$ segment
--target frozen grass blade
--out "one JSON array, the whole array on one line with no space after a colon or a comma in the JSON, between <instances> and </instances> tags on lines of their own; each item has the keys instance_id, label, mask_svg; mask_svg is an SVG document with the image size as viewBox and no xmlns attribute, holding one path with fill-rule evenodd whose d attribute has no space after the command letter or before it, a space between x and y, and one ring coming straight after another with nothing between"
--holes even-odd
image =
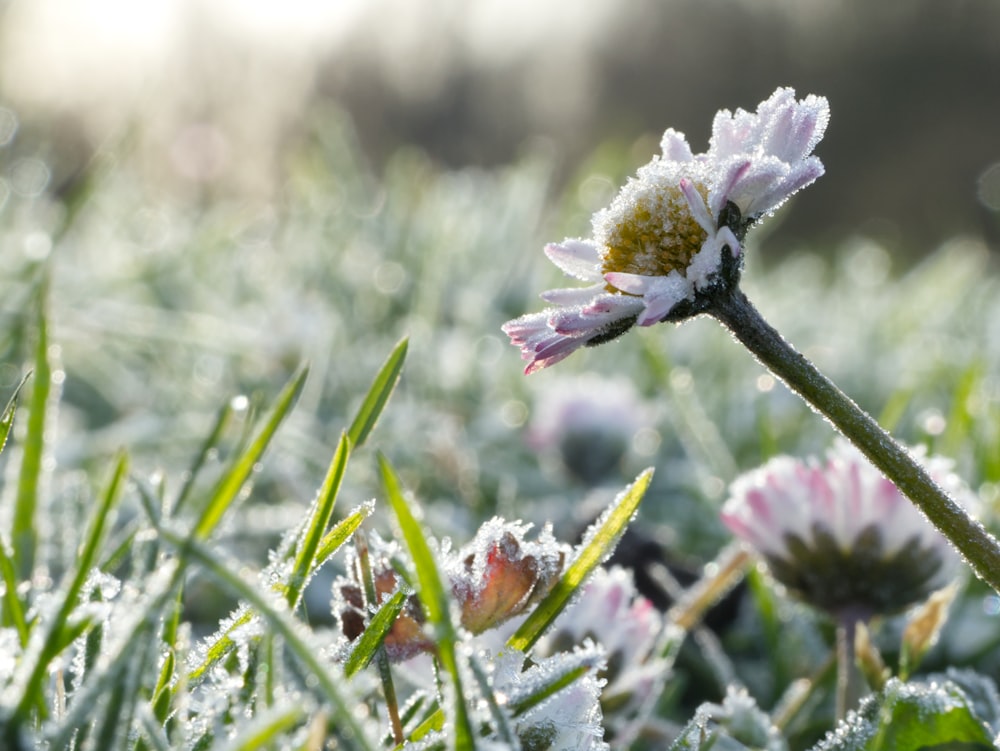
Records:
<instances>
[{"instance_id":1,"label":"frozen grass blade","mask_svg":"<svg viewBox=\"0 0 1000 751\"><path fill-rule=\"evenodd\" d=\"M13 713L13 726L26 724L32 708L36 709L43 718L46 713L46 707L40 699L42 684L46 677L49 665L65 645L69 616L76 605L81 591L94 563L102 541L106 524L110 521L111 511L119 499L127 476L128 461L126 455L120 455L107 487L90 521L89 528L79 552L72 577L62 596L62 600L56 613L48 628L44 643L24 683L20 701Z\"/></svg>"},{"instance_id":2,"label":"frozen grass blade","mask_svg":"<svg viewBox=\"0 0 1000 751\"><path fill-rule=\"evenodd\" d=\"M315 560L317 566L323 562L348 540L371 513L372 509L370 505L365 505L354 511L337 524L320 542ZM238 618L226 632L207 648L205 661L188 675L188 680L197 681L213 666L227 655L235 644L229 636L234 630L249 623L253 613L249 611Z\"/></svg>"},{"instance_id":3,"label":"frozen grass blade","mask_svg":"<svg viewBox=\"0 0 1000 751\"><path fill-rule=\"evenodd\" d=\"M229 400L219 411L212 428L202 444L186 476L185 482L180 491L174 504L173 515L179 515L189 498L195 482L211 453L217 446L232 417L234 411L233 402Z\"/></svg>"},{"instance_id":4,"label":"frozen grass blade","mask_svg":"<svg viewBox=\"0 0 1000 751\"><path fill-rule=\"evenodd\" d=\"M17 399L21 390L29 378L31 374L27 373L22 379L11 396L0 418L0 453L6 445L13 422L16 410Z\"/></svg>"},{"instance_id":5,"label":"frozen grass blade","mask_svg":"<svg viewBox=\"0 0 1000 751\"><path fill-rule=\"evenodd\" d=\"M0 537L0 576L3 580L5 587L3 598L3 625L11 625L16 628L20 644L22 648L27 645L29 632L25 616L25 609L17 594L17 578L14 563L7 551L5 543Z\"/></svg>"},{"instance_id":6,"label":"frozen grass blade","mask_svg":"<svg viewBox=\"0 0 1000 751\"><path fill-rule=\"evenodd\" d=\"M394 742L399 745L405 741L402 724L399 714L398 700L387 655L384 649L380 649L385 637L399 613L406 595L402 589L395 594L401 594L401 602L390 620L388 616L379 622L378 629L384 631L368 654L374 656L383 688L383 695L390 721ZM360 532L355 535L355 545L365 597L366 607L370 608L379 601L370 559L370 552L366 536Z\"/></svg>"},{"instance_id":7,"label":"frozen grass blade","mask_svg":"<svg viewBox=\"0 0 1000 751\"><path fill-rule=\"evenodd\" d=\"M269 744L279 739L281 735L293 729L304 721L306 713L304 708L295 706L271 710L255 721L246 729L223 747L223 751L254 751L267 748Z\"/></svg>"},{"instance_id":8,"label":"frozen grass blade","mask_svg":"<svg viewBox=\"0 0 1000 751\"><path fill-rule=\"evenodd\" d=\"M38 540L36 518L45 447L45 430L48 414L52 375L49 357L47 306L48 279L43 277L38 289L36 321L37 337L35 348L33 386L29 402L29 412L17 487L12 533L13 557L17 574L21 580L31 579Z\"/></svg>"},{"instance_id":9,"label":"frozen grass blade","mask_svg":"<svg viewBox=\"0 0 1000 751\"><path fill-rule=\"evenodd\" d=\"M588 531L575 558L551 590L507 642L508 647L527 653L567 604L594 569L612 553L617 542L636 512L654 473L651 467L641 473L632 485L627 488L601 517Z\"/></svg>"},{"instance_id":10,"label":"frozen grass blade","mask_svg":"<svg viewBox=\"0 0 1000 751\"><path fill-rule=\"evenodd\" d=\"M293 610L298 604L307 581L314 569L317 559L317 553L325 530L331 519L335 502L341 486L351 449L351 443L346 433L342 433L341 437L321 487L306 529L298 548L291 576L285 591L287 603Z\"/></svg>"},{"instance_id":11,"label":"frozen grass blade","mask_svg":"<svg viewBox=\"0 0 1000 751\"><path fill-rule=\"evenodd\" d=\"M309 370L303 365L296 373L282 391L265 423L245 451L241 453L216 486L194 529L193 538L205 540L221 519L225 512L238 496L242 488L253 473L256 466L280 425L290 412L303 386Z\"/></svg>"},{"instance_id":12,"label":"frozen grass blade","mask_svg":"<svg viewBox=\"0 0 1000 751\"><path fill-rule=\"evenodd\" d=\"M514 717L521 716L575 682L591 671L597 668L597 663L591 661L555 670L545 676L545 679L539 687L528 696L511 705L510 710Z\"/></svg>"},{"instance_id":13,"label":"frozen grass blade","mask_svg":"<svg viewBox=\"0 0 1000 751\"><path fill-rule=\"evenodd\" d=\"M145 742L152 751L171 751L169 740L160 723L149 707L144 704L139 704L136 709L141 730L142 742ZM142 748L141 741L136 748Z\"/></svg>"},{"instance_id":14,"label":"frozen grass blade","mask_svg":"<svg viewBox=\"0 0 1000 751\"><path fill-rule=\"evenodd\" d=\"M486 672L477 657L473 656L470 660L471 671L488 706L498 739L510 749L520 749L520 743L507 716L498 704L496 695L491 686Z\"/></svg>"},{"instance_id":15,"label":"frozen grass blade","mask_svg":"<svg viewBox=\"0 0 1000 751\"><path fill-rule=\"evenodd\" d=\"M18 597L18 574L15 560L9 552L1 535L0 537L0 576L5 586L3 598L4 607L1 624L16 627L21 648L27 645L28 629L24 613L26 608ZM24 376L11 396L0 419L0 453L5 447L13 422L16 411L17 398L30 374Z\"/></svg>"},{"instance_id":16,"label":"frozen grass blade","mask_svg":"<svg viewBox=\"0 0 1000 751\"><path fill-rule=\"evenodd\" d=\"M148 665L149 654L154 649L153 627L157 622L177 583L173 568L177 563L171 563L170 567L158 573L149 585L148 599L139 612L130 615L130 622L120 625L123 633L128 633L119 640L119 646L108 660L87 674L83 684L74 695L68 712L49 733L50 748L67 748L77 729L84 726L92 719L95 707L100 705L102 698L123 682L122 677L136 658L136 649L142 649L146 653L139 658L144 665ZM140 702L132 711L140 712L144 704ZM132 698L139 698L136 690ZM130 648L120 648L126 644Z\"/></svg>"},{"instance_id":17,"label":"frozen grass blade","mask_svg":"<svg viewBox=\"0 0 1000 751\"><path fill-rule=\"evenodd\" d=\"M329 532L324 536L320 542L315 556L316 566L321 565L349 540L365 519L369 517L374 510L374 506L369 503L360 507L342 520Z\"/></svg>"},{"instance_id":18,"label":"frozen grass blade","mask_svg":"<svg viewBox=\"0 0 1000 751\"><path fill-rule=\"evenodd\" d=\"M456 651L457 634L451 621L448 594L443 585L437 565L423 530L404 497L396 474L386 458L380 454L379 460L383 483L390 503L395 514L415 567L419 586L418 594L435 635L439 660L452 681L455 694L454 710L455 748L463 751L474 748L475 744L464 698Z\"/></svg>"},{"instance_id":19,"label":"frozen grass blade","mask_svg":"<svg viewBox=\"0 0 1000 751\"><path fill-rule=\"evenodd\" d=\"M314 677L316 690L327 702L332 713L333 727L346 732L341 737L345 748L375 750L339 688L340 681L333 676L314 649L302 636L305 626L274 607L268 595L258 590L255 584L246 581L239 575L229 570L225 563L212 551L191 536L186 538L164 528L162 532L164 539L184 557L201 565L216 581L252 607L284 641L286 646Z\"/></svg>"},{"instance_id":20,"label":"frozen grass blade","mask_svg":"<svg viewBox=\"0 0 1000 751\"><path fill-rule=\"evenodd\" d=\"M383 603L372 617L367 627L355 644L344 666L344 670L347 677L353 677L356 673L365 668L376 655L399 614L405 605L407 595L405 591L399 590Z\"/></svg>"},{"instance_id":21,"label":"frozen grass blade","mask_svg":"<svg viewBox=\"0 0 1000 751\"><path fill-rule=\"evenodd\" d=\"M363 445L382 412L399 379L407 352L408 338L403 338L395 347L379 371L368 393L364 399L348 431L352 446L357 447Z\"/></svg>"}]
</instances>

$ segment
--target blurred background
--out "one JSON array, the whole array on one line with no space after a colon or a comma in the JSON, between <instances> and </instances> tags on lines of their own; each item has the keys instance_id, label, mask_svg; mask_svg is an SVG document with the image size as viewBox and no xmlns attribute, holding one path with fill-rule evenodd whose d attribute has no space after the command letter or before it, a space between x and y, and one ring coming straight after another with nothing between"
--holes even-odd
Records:
<instances>
[{"instance_id":1,"label":"blurred background","mask_svg":"<svg viewBox=\"0 0 1000 751\"><path fill-rule=\"evenodd\" d=\"M772 252L802 243L821 244L859 233L874 238L901 257L921 257L958 232L986 237L996 247L1000 225L1000 4L978 0L919 0L896 4L807 0L593 0L589 2L514 0L327 0L152 0L139 4L118 0L15 0L6 3L0 17L0 100L19 115L25 140L43 148L56 190L68 191L98 151L127 142L145 189L268 200L284 183L288 155L333 108L346 113L376 174L401 147L421 149L434 163L451 168L508 164L534 151L551 157L559 187L600 151L626 173L648 160L667 125L685 131L696 150L705 146L712 114L720 108L752 108L781 84L829 97L834 117L819 151L829 171L800 206L783 218Z\"/></svg>"},{"instance_id":2,"label":"blurred background","mask_svg":"<svg viewBox=\"0 0 1000 751\"><path fill-rule=\"evenodd\" d=\"M537 294L565 281L540 251L545 242L589 233L590 218L655 151L666 126L684 130L696 151L706 147L713 115L719 108L753 108L781 85L829 97L833 117L818 152L828 173L749 236L744 288L774 326L901 439L947 456L983 500L987 525L1000 505L1000 280L1000 3L969 0L874 3L867 0L547 0L13 0L0 5L0 383L4 401L36 358L40 306L46 310L55 395L43 483L53 561L77 548L73 534L115 452L128 448L136 482L169 499L181 485L220 408L234 397L237 419L209 454L200 482L206 489L244 437L248 416L269 404L301 361L312 367L300 401L257 473L253 492L226 528L233 554L257 565L312 501L339 437L385 357L402 336L410 337L404 375L370 441L390 458L425 510L430 528L462 545L491 514L554 526L567 541L645 467L656 467L640 528L680 566L695 570L731 539L716 516L732 479L778 453L821 455L833 432L710 320L643 329L530 377L499 328L505 321L542 306ZM943 660L1000 672L1000 604L974 589L940 648ZM759 621L744 607L730 628L766 707L781 693L759 662ZM368 446L348 471L340 512L382 493ZM17 439L0 456L0 529L10 520L18 446ZM191 585L188 609L211 628L233 603ZM813 635L789 651L783 629L781 660L815 662ZM314 618L329 618L329 580L309 609ZM721 697L726 680L717 680L703 696ZM371 525L390 528L381 505Z\"/></svg>"}]
</instances>

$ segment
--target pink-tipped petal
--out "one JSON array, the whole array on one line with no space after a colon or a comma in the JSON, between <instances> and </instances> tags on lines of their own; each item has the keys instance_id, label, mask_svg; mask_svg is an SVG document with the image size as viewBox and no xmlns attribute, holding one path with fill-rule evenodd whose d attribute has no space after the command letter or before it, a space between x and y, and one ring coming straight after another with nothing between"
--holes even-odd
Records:
<instances>
[{"instance_id":1,"label":"pink-tipped petal","mask_svg":"<svg viewBox=\"0 0 1000 751\"><path fill-rule=\"evenodd\" d=\"M597 247L588 241L568 239L559 244L553 243L546 245L544 251L547 257L561 270L568 275L586 281L597 281L600 277L600 256Z\"/></svg>"},{"instance_id":2,"label":"pink-tipped petal","mask_svg":"<svg viewBox=\"0 0 1000 751\"><path fill-rule=\"evenodd\" d=\"M541 298L550 303L561 306L571 306L584 305L603 292L604 288L603 285L592 285L592 286L576 288L564 288L549 290L541 294Z\"/></svg>"}]
</instances>

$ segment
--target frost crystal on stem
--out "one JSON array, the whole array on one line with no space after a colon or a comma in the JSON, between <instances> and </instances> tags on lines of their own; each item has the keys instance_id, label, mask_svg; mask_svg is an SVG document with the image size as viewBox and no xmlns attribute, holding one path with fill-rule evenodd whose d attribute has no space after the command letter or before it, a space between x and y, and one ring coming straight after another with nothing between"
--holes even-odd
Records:
<instances>
[{"instance_id":1,"label":"frost crystal on stem","mask_svg":"<svg viewBox=\"0 0 1000 751\"><path fill-rule=\"evenodd\" d=\"M647 326L664 321L678 321L705 311L715 291L734 288L741 272L743 239L748 228L823 173L822 162L811 153L824 132L830 114L826 99L811 95L798 101L792 88L779 88L753 112L721 110L715 117L708 151L694 155L683 134L668 128L661 141L662 155L658 155L625 185L609 207L594 215L592 239L568 239L545 247L546 256L565 273L591 284L585 287L549 290L541 296L555 306L508 322L502 328L529 363L525 372L530 373L562 360L577 349L610 341L637 324Z\"/></svg>"}]
</instances>

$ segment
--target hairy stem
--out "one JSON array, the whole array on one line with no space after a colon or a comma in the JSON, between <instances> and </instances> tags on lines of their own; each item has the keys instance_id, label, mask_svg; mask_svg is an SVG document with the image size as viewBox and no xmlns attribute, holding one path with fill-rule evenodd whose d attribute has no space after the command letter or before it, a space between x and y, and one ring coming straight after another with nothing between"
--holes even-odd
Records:
<instances>
[{"instance_id":1,"label":"hairy stem","mask_svg":"<svg viewBox=\"0 0 1000 751\"><path fill-rule=\"evenodd\" d=\"M811 363L787 342L767 323L741 290L735 288L716 297L707 313L723 323L742 344L768 369L824 416L903 492L954 545L976 573L996 591L1000 591L1000 546L995 538L959 504L937 485L918 461Z\"/></svg>"}]
</instances>

